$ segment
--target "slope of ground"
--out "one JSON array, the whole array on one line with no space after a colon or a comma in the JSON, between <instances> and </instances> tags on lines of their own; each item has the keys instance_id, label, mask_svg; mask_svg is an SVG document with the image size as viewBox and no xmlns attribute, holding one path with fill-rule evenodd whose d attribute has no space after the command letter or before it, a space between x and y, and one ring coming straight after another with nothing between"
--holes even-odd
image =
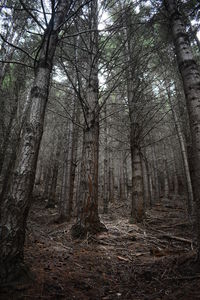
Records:
<instances>
[{"instance_id":1,"label":"slope of ground","mask_svg":"<svg viewBox=\"0 0 200 300\"><path fill-rule=\"evenodd\" d=\"M145 300L172 299L180 299L185 300L200 299L200 272L194 267L195 249L194 239L192 235L193 225L187 220L181 199L174 206L174 200L163 200L152 209L147 212L145 221L141 224L135 225L128 222L127 210L121 204L111 206L112 215L101 216L102 221L107 225L108 232L94 236L89 236L84 240L71 240L70 233L71 223L56 224L54 220L58 217L55 209L45 209L44 201L35 203L32 209L29 220L25 253L25 259L35 275L35 282L29 286L23 285L11 289L5 288L0 291L0 300L37 299L75 299L79 300L86 299L123 299Z\"/></svg>"}]
</instances>

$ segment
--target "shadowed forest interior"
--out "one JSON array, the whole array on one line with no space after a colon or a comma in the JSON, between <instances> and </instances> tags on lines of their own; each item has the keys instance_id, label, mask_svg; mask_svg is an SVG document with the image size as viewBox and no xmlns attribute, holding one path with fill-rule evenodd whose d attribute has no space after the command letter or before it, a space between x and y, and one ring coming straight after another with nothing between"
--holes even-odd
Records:
<instances>
[{"instance_id":1,"label":"shadowed forest interior","mask_svg":"<svg viewBox=\"0 0 200 300\"><path fill-rule=\"evenodd\" d=\"M0 0L0 300L35 299L92 299L134 299L138 300L179 299L186 300L200 299L200 50L200 2L196 0L75 0Z\"/></svg>"}]
</instances>

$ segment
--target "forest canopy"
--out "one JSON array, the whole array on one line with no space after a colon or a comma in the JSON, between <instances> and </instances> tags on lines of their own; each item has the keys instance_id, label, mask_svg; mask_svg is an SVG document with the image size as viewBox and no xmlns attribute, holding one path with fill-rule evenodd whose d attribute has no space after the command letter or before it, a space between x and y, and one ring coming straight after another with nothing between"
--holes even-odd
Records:
<instances>
[{"instance_id":1,"label":"forest canopy","mask_svg":"<svg viewBox=\"0 0 200 300\"><path fill-rule=\"evenodd\" d=\"M185 217L194 229L195 254L199 265L200 241L200 44L200 3L196 0L165 0L161 1L125 0L39 0L35 1L25 0L1 0L0 5L0 285L18 281L24 282L32 276L24 257L27 236L26 229L33 215L34 207L40 203L41 211L56 215L53 222L57 224L69 224L70 229L67 235L79 241L88 237L110 232L104 216L111 216L116 206L122 205L129 224L145 224L150 211L159 204L169 200L175 205L180 202L185 212Z\"/></svg>"}]
</instances>

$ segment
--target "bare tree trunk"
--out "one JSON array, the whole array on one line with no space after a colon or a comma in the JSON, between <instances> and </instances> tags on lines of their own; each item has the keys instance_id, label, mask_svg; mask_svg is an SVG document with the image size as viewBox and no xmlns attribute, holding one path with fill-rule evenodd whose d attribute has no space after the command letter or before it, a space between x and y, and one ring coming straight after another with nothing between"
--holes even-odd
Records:
<instances>
[{"instance_id":1,"label":"bare tree trunk","mask_svg":"<svg viewBox=\"0 0 200 300\"><path fill-rule=\"evenodd\" d=\"M167 170L167 162L165 158L164 160L164 164L163 162L164 168L163 172L164 178L164 188L163 195L165 199L168 199L169 197L169 184Z\"/></svg>"},{"instance_id":2,"label":"bare tree trunk","mask_svg":"<svg viewBox=\"0 0 200 300\"><path fill-rule=\"evenodd\" d=\"M43 166L41 162L42 161L38 161L37 163L37 167L35 181L34 185L37 186L39 186L40 189L42 181L43 173Z\"/></svg>"},{"instance_id":3,"label":"bare tree trunk","mask_svg":"<svg viewBox=\"0 0 200 300\"><path fill-rule=\"evenodd\" d=\"M41 138L42 136L45 110L48 97L49 85L53 59L58 40L58 34L60 30L60 26L63 22L67 10L68 2L63 0L59 2L55 16L54 14L44 35L44 37L35 71L35 76L33 85L31 89L31 103L28 115L22 131L17 152L17 157L12 175L10 181L10 186L8 191L1 200L0 223L0 267L1 271L0 276L0 283L24 280L29 279L27 268L24 263L24 248L26 221L31 203L31 196L34 183L37 160Z\"/></svg>"},{"instance_id":4,"label":"bare tree trunk","mask_svg":"<svg viewBox=\"0 0 200 300\"><path fill-rule=\"evenodd\" d=\"M77 160L78 144L79 134L79 130L78 126L74 126L73 132L72 143L72 153L70 165L70 178L69 182L70 184L68 197L69 201L69 220L71 217L73 205L74 191L75 176L76 174ZM80 109L78 105L76 113L76 122L78 122L80 113Z\"/></svg>"},{"instance_id":5,"label":"bare tree trunk","mask_svg":"<svg viewBox=\"0 0 200 300\"><path fill-rule=\"evenodd\" d=\"M72 236L76 238L85 236L88 232L95 233L100 231L105 230L105 226L100 223L98 212L98 164L99 142L99 124L97 118L93 119L94 117L93 113L88 113L87 117L89 121L89 117L91 117L89 124L90 127L84 130L83 145L83 151L81 171L80 185L79 198L79 207L77 223L72 227Z\"/></svg>"},{"instance_id":6,"label":"bare tree trunk","mask_svg":"<svg viewBox=\"0 0 200 300\"><path fill-rule=\"evenodd\" d=\"M174 199L175 201L178 195L178 187L179 189L178 182L178 173L177 169L178 170L176 165L175 156L174 157L174 161L173 165L174 177L173 175L174 179L173 177L174 187L173 191L174 193Z\"/></svg>"},{"instance_id":7,"label":"bare tree trunk","mask_svg":"<svg viewBox=\"0 0 200 300\"><path fill-rule=\"evenodd\" d=\"M142 164L142 157L139 149L135 148L134 150L133 148L132 159L132 198L131 217L131 221L134 221L141 222L144 216L144 204L143 183Z\"/></svg>"},{"instance_id":8,"label":"bare tree trunk","mask_svg":"<svg viewBox=\"0 0 200 300\"><path fill-rule=\"evenodd\" d=\"M47 208L53 208L55 207L56 199L56 194L57 182L59 166L59 161L61 150L61 139L62 135L60 134L58 137L56 153L53 165L52 174L50 189L47 205Z\"/></svg>"},{"instance_id":9,"label":"bare tree trunk","mask_svg":"<svg viewBox=\"0 0 200 300\"><path fill-rule=\"evenodd\" d=\"M152 161L153 173L154 181L153 179L154 191L154 203L159 201L160 199L160 190L159 186L158 171L158 167L156 157L155 149L155 145L153 143L152 148Z\"/></svg>"},{"instance_id":10,"label":"bare tree trunk","mask_svg":"<svg viewBox=\"0 0 200 300\"><path fill-rule=\"evenodd\" d=\"M105 144L104 153L104 181L103 198L103 213L106 214L108 213L108 209L109 195L108 188L109 180L109 176L108 172L109 168L108 162L108 148L107 131L107 118L106 120L107 114L107 110L106 105L105 103L104 110L104 115L105 119L104 128L104 146Z\"/></svg>"},{"instance_id":11,"label":"bare tree trunk","mask_svg":"<svg viewBox=\"0 0 200 300\"><path fill-rule=\"evenodd\" d=\"M50 189L47 205L46 207L49 208L54 208L55 206L56 189L57 185L58 169L58 162L54 162L54 164L52 172L52 176L51 180Z\"/></svg>"},{"instance_id":12,"label":"bare tree trunk","mask_svg":"<svg viewBox=\"0 0 200 300\"><path fill-rule=\"evenodd\" d=\"M144 203L145 210L149 205L150 197L149 193L149 189L148 174L146 165L145 160L142 156L142 167L143 181Z\"/></svg>"},{"instance_id":13,"label":"bare tree trunk","mask_svg":"<svg viewBox=\"0 0 200 300\"><path fill-rule=\"evenodd\" d=\"M11 141L10 143L12 144L11 148L11 152L9 156L8 162L6 170L7 170L5 177L3 179L3 185L0 197L0 202L1 202L8 190L11 183L10 177L11 177L15 163L17 154L16 149L19 143L20 138L21 134L22 126L23 128L26 118L27 114L28 116L28 112L30 105L30 91L29 91L25 100L23 110L21 114L20 122L19 126L17 126L13 125L11 130L12 132L10 133ZM16 131L16 126L17 128L17 130Z\"/></svg>"},{"instance_id":14,"label":"bare tree trunk","mask_svg":"<svg viewBox=\"0 0 200 300\"><path fill-rule=\"evenodd\" d=\"M64 153L64 159L62 168L63 168L62 180L61 187L61 192L59 202L59 220L57 221L61 222L66 221L67 217L67 212L68 206L67 199L67 195L68 189L67 191L68 186L69 172L69 165L70 160L69 159L69 155L71 144L71 128L72 124L69 122L67 125L65 140L69 141L65 144Z\"/></svg>"},{"instance_id":15,"label":"bare tree trunk","mask_svg":"<svg viewBox=\"0 0 200 300\"><path fill-rule=\"evenodd\" d=\"M149 188L150 192L149 193L150 197L149 201L150 199L150 207L152 207L153 203L153 199L152 201L153 197L153 189L152 176L150 171L150 167L148 165L148 174Z\"/></svg>"},{"instance_id":16,"label":"bare tree trunk","mask_svg":"<svg viewBox=\"0 0 200 300\"><path fill-rule=\"evenodd\" d=\"M98 30L97 32L98 24L98 0L94 0L88 4L88 9L89 25L93 32L90 32L88 49L90 50L88 54L88 71L89 75L87 79L86 96L86 104L84 109L85 125L83 132L83 146L80 185L79 200L80 208L78 212L77 223L73 225L71 231L73 237L84 237L88 232L95 233L106 229L105 227L100 221L98 213L98 181L99 147L99 113L100 109L99 104L98 69Z\"/></svg>"},{"instance_id":17,"label":"bare tree trunk","mask_svg":"<svg viewBox=\"0 0 200 300\"><path fill-rule=\"evenodd\" d=\"M72 213L73 203L73 197L74 185L76 166L77 153L78 139L78 128L75 124L71 123L69 125L69 131L67 141L68 139L68 143L65 155L64 169L63 176L63 185L60 202L61 201L60 217L59 217L61 222L64 221L70 221ZM77 122L79 118L80 110L78 106L77 107L77 102L75 102L74 107L73 115L72 120Z\"/></svg>"},{"instance_id":18,"label":"bare tree trunk","mask_svg":"<svg viewBox=\"0 0 200 300\"><path fill-rule=\"evenodd\" d=\"M109 162L110 160L109 167L109 202L114 202L114 168L113 157L113 153L112 149L109 153Z\"/></svg>"},{"instance_id":19,"label":"bare tree trunk","mask_svg":"<svg viewBox=\"0 0 200 300\"><path fill-rule=\"evenodd\" d=\"M152 200L153 194L152 185L152 181L150 167L146 157L146 150L145 152L144 161L147 174L147 181L148 197L148 204L151 208L152 206Z\"/></svg>"},{"instance_id":20,"label":"bare tree trunk","mask_svg":"<svg viewBox=\"0 0 200 300\"><path fill-rule=\"evenodd\" d=\"M162 153L163 157L163 173L164 179L163 177L164 182L164 186L163 197L166 199L170 198L169 197L169 180L168 169L168 165L166 153L166 146L164 140L163 143L163 149Z\"/></svg>"},{"instance_id":21,"label":"bare tree trunk","mask_svg":"<svg viewBox=\"0 0 200 300\"><path fill-rule=\"evenodd\" d=\"M0 174L1 174L3 166L4 161L6 154L7 148L9 144L9 142L11 131L13 124L14 119L16 114L17 108L17 102L16 104L13 108L11 114L11 115L8 126L7 127L5 134L5 139L4 137L3 141L0 151Z\"/></svg>"},{"instance_id":22,"label":"bare tree trunk","mask_svg":"<svg viewBox=\"0 0 200 300\"><path fill-rule=\"evenodd\" d=\"M171 98L169 91L168 92L168 99L172 113L178 138L180 146L182 157L186 182L187 192L187 204L188 214L191 216L193 209L193 194L191 178L189 167L187 151L183 134L181 128L180 123L178 119L177 115L172 103Z\"/></svg>"},{"instance_id":23,"label":"bare tree trunk","mask_svg":"<svg viewBox=\"0 0 200 300\"><path fill-rule=\"evenodd\" d=\"M177 7L177 2L174 0L165 0L164 3L169 15L170 21L177 59L179 69L182 77L183 83L187 104L192 138L192 147L194 166L194 178L193 187L195 203L196 203L197 231L198 248L199 260L200 262L200 73L199 68L194 58L189 41L188 35L186 32L182 17Z\"/></svg>"},{"instance_id":24,"label":"bare tree trunk","mask_svg":"<svg viewBox=\"0 0 200 300\"><path fill-rule=\"evenodd\" d=\"M45 170L44 181L44 186L43 197L44 199L48 199L49 197L50 184L52 169L51 171L51 166L49 163Z\"/></svg>"},{"instance_id":25,"label":"bare tree trunk","mask_svg":"<svg viewBox=\"0 0 200 300\"><path fill-rule=\"evenodd\" d=\"M124 159L122 150L120 154L119 171L119 201L123 203L124 203L126 197L125 194L125 185L124 168Z\"/></svg>"}]
</instances>

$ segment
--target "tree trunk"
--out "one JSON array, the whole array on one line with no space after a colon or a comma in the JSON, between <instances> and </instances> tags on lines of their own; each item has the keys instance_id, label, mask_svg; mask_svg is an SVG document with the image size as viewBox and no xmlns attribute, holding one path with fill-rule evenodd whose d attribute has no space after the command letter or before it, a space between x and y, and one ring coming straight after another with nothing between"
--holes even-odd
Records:
<instances>
[{"instance_id":1,"label":"tree trunk","mask_svg":"<svg viewBox=\"0 0 200 300\"><path fill-rule=\"evenodd\" d=\"M62 136L61 133L58 137L56 153L54 162L52 172L52 177L51 182L49 195L47 204L47 208L54 208L56 203L56 194L57 182L58 174L59 164L59 160L61 149L61 140Z\"/></svg>"},{"instance_id":2,"label":"tree trunk","mask_svg":"<svg viewBox=\"0 0 200 300\"><path fill-rule=\"evenodd\" d=\"M89 127L84 130L82 159L81 172L79 196L79 206L77 222L76 224L72 226L72 236L75 238L80 237L84 237L88 232L92 233L96 233L105 230L105 226L100 222L98 212L98 166L99 144L99 124L96 116L94 120L94 116L93 113L88 113L87 118L91 117L91 119L88 123Z\"/></svg>"},{"instance_id":3,"label":"tree trunk","mask_svg":"<svg viewBox=\"0 0 200 300\"><path fill-rule=\"evenodd\" d=\"M5 134L5 139L4 137L3 141L0 151L0 173L1 175L2 171L4 161L6 154L7 148L9 144L9 141L12 128L14 119L16 114L17 108L17 103L16 101L15 105L12 110L11 115L8 126L7 127Z\"/></svg>"},{"instance_id":4,"label":"tree trunk","mask_svg":"<svg viewBox=\"0 0 200 300\"><path fill-rule=\"evenodd\" d=\"M125 184L124 167L124 160L123 153L122 150L120 154L119 169L119 200L120 202L124 203L125 199L126 199L125 190Z\"/></svg>"},{"instance_id":5,"label":"tree trunk","mask_svg":"<svg viewBox=\"0 0 200 300\"><path fill-rule=\"evenodd\" d=\"M180 13L177 7L177 2L174 0L165 0L164 3L169 15L170 21L177 59L179 69L182 77L183 83L187 104L192 138L192 147L194 166L194 180L193 185L194 197L196 205L197 229L198 251L200 253L200 73L199 68L195 60L190 46L188 34L186 32L184 24ZM200 260L200 256L199 254L199 262Z\"/></svg>"},{"instance_id":6,"label":"tree trunk","mask_svg":"<svg viewBox=\"0 0 200 300\"><path fill-rule=\"evenodd\" d=\"M146 157L146 150L145 152L144 161L147 174L147 181L148 197L148 204L151 208L152 206L152 200L153 194L152 185L152 181L150 167Z\"/></svg>"},{"instance_id":7,"label":"tree trunk","mask_svg":"<svg viewBox=\"0 0 200 300\"><path fill-rule=\"evenodd\" d=\"M84 237L88 232L93 233L99 232L106 229L104 225L100 221L98 213L98 187L99 141L99 113L100 109L99 104L98 69L98 16L98 0L94 0L88 4L88 20L90 28L93 31L89 33L88 50L89 48L87 66L89 75L87 79L86 96L86 102L84 110L85 123L85 127L83 130L83 144L82 159L79 198L79 207L77 219L77 223L72 226L71 233L74 238L80 237Z\"/></svg>"},{"instance_id":8,"label":"tree trunk","mask_svg":"<svg viewBox=\"0 0 200 300\"><path fill-rule=\"evenodd\" d=\"M10 181L9 190L1 201L0 222L0 229L1 233L0 238L0 283L20 281L24 281L29 278L24 262L24 248L26 221L31 203L31 196L34 183L37 160L41 138L43 131L43 126L45 110L48 97L49 85L53 59L58 40L58 34L66 14L68 3L64 0L59 2L55 15L50 21L43 40L38 61L36 65L34 82L31 91L31 103L27 118L22 131L20 139L14 169Z\"/></svg>"},{"instance_id":9,"label":"tree trunk","mask_svg":"<svg viewBox=\"0 0 200 300\"><path fill-rule=\"evenodd\" d=\"M168 99L172 113L179 142L180 146L183 163L185 176L186 181L187 193L187 207L188 213L191 217L193 209L193 194L191 178L189 166L188 159L187 151L183 134L181 128L180 123L178 119L177 114L174 107L172 103L171 97L169 91L168 92Z\"/></svg>"},{"instance_id":10,"label":"tree trunk","mask_svg":"<svg viewBox=\"0 0 200 300\"><path fill-rule=\"evenodd\" d=\"M59 222L62 222L67 220L68 205L67 200L67 195L69 183L69 175L70 169L69 171L70 161L70 155L69 157L71 150L70 151L71 143L71 137L72 131L71 133L72 125L70 121L69 122L67 125L66 134L65 138L68 142L65 144L64 153L63 171L62 178L62 182L60 198L59 207Z\"/></svg>"},{"instance_id":11,"label":"tree trunk","mask_svg":"<svg viewBox=\"0 0 200 300\"><path fill-rule=\"evenodd\" d=\"M114 179L114 166L113 157L113 153L112 149L109 153L109 202L114 202L114 184L115 186Z\"/></svg>"},{"instance_id":12,"label":"tree trunk","mask_svg":"<svg viewBox=\"0 0 200 300\"><path fill-rule=\"evenodd\" d=\"M52 172L50 163L49 163L45 170L44 181L44 186L43 197L46 201L46 198L48 201L49 196L50 184L51 178L51 174Z\"/></svg>"},{"instance_id":13,"label":"tree trunk","mask_svg":"<svg viewBox=\"0 0 200 300\"><path fill-rule=\"evenodd\" d=\"M144 216L144 204L143 185L142 162L142 158L139 148L134 148L136 149L132 149L132 198L131 217L131 221L134 221L141 222Z\"/></svg>"},{"instance_id":14,"label":"tree trunk","mask_svg":"<svg viewBox=\"0 0 200 300\"><path fill-rule=\"evenodd\" d=\"M163 164L164 168L163 172L164 178L164 188L163 195L165 199L168 199L169 197L169 184L167 170L167 163L166 159L164 159Z\"/></svg>"},{"instance_id":15,"label":"tree trunk","mask_svg":"<svg viewBox=\"0 0 200 300\"><path fill-rule=\"evenodd\" d=\"M78 137L78 129L79 129L75 124L71 123L69 125L68 143L65 156L64 168L63 177L63 185L61 197L60 221L70 221L72 213L73 201L74 182L75 178L76 164L77 155ZM80 111L78 105L77 107L77 102L75 102L74 110L72 119L77 122L79 118Z\"/></svg>"},{"instance_id":16,"label":"tree trunk","mask_svg":"<svg viewBox=\"0 0 200 300\"><path fill-rule=\"evenodd\" d=\"M72 146L72 152L70 166L70 175L69 184L70 184L68 197L69 201L69 212L68 219L70 220L71 218L73 206L74 190L75 177L76 173L77 161L78 143L79 137L79 127L75 125L73 127ZM78 122L80 113L80 108L78 105L76 113L76 122Z\"/></svg>"},{"instance_id":17,"label":"tree trunk","mask_svg":"<svg viewBox=\"0 0 200 300\"><path fill-rule=\"evenodd\" d=\"M109 168L108 161L108 149L107 132L107 121L106 116L107 118L107 112L106 105L105 103L104 112L105 121L104 126L104 162L104 177L103 184L104 182L103 193L103 213L106 214L108 213L109 193L108 192L109 176L108 172Z\"/></svg>"},{"instance_id":18,"label":"tree trunk","mask_svg":"<svg viewBox=\"0 0 200 300\"><path fill-rule=\"evenodd\" d=\"M144 195L144 203L145 209L149 206L150 198L149 190L148 173L146 163L144 157L142 157L142 169L143 179Z\"/></svg>"},{"instance_id":19,"label":"tree trunk","mask_svg":"<svg viewBox=\"0 0 200 300\"><path fill-rule=\"evenodd\" d=\"M174 173L173 179L174 187L173 189L174 197L173 196L174 200L176 200L178 195L178 187L179 189L178 182L178 170L176 165L175 156L174 157L173 169Z\"/></svg>"},{"instance_id":20,"label":"tree trunk","mask_svg":"<svg viewBox=\"0 0 200 300\"><path fill-rule=\"evenodd\" d=\"M152 147L152 159L153 175L153 182L154 190L153 203L156 203L160 201L160 190L159 185L160 181L159 183L158 170L158 166L156 158L156 153L155 144L153 144Z\"/></svg>"}]
</instances>

